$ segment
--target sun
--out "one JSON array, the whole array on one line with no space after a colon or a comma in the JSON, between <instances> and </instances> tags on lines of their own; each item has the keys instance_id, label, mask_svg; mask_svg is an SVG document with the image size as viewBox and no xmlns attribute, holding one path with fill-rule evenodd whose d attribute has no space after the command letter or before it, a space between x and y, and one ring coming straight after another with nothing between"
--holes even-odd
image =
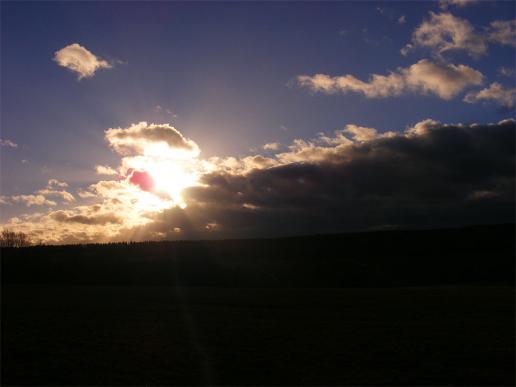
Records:
<instances>
[{"instance_id":1,"label":"sun","mask_svg":"<svg viewBox=\"0 0 516 387\"><path fill-rule=\"evenodd\" d=\"M140 191L139 199L148 201L148 194L152 193L159 201L164 209L174 206L185 208L187 204L182 192L189 187L199 185L199 175L200 175L198 163L194 159L170 157L166 157L166 155L152 155L127 158L125 161L125 171L126 181L131 184L138 187Z\"/></svg>"},{"instance_id":2,"label":"sun","mask_svg":"<svg viewBox=\"0 0 516 387\"><path fill-rule=\"evenodd\" d=\"M193 186L198 185L199 177L197 172L192 167L191 163L178 160L174 160L164 161L162 160L151 163L148 167L148 171L154 182L154 192L159 195L164 195L169 197L178 205L183 208L186 207L186 203L182 195L183 189Z\"/></svg>"}]
</instances>

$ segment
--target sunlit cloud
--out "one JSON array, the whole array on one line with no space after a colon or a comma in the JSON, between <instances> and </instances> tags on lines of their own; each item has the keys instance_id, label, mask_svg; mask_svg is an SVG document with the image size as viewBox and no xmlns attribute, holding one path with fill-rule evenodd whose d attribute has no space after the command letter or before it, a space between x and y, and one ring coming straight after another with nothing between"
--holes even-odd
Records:
<instances>
[{"instance_id":1,"label":"sunlit cloud","mask_svg":"<svg viewBox=\"0 0 516 387\"><path fill-rule=\"evenodd\" d=\"M508 45L516 48L516 20L498 20L490 23L490 26L487 30L487 37L488 41L502 45Z\"/></svg>"},{"instance_id":2,"label":"sunlit cloud","mask_svg":"<svg viewBox=\"0 0 516 387\"><path fill-rule=\"evenodd\" d=\"M127 184L135 186L151 195L148 199L155 198L162 207L169 207L175 205L186 206L181 194L183 188L198 184L198 176L202 165L197 158L200 152L198 145L193 141L185 137L176 129L168 124L149 124L145 122L131 125L127 128L113 128L105 130L105 137L109 145L118 153L124 156L121 161L120 174L125 177Z\"/></svg>"},{"instance_id":3,"label":"sunlit cloud","mask_svg":"<svg viewBox=\"0 0 516 387\"><path fill-rule=\"evenodd\" d=\"M196 143L186 138L177 130L173 127L167 124L147 124L147 122L141 122L126 128L113 128L105 130L105 137L111 147L117 152L123 155L128 155L132 154L150 156L158 156L163 154L177 159L195 157L199 154L199 149Z\"/></svg>"},{"instance_id":4,"label":"sunlit cloud","mask_svg":"<svg viewBox=\"0 0 516 387\"><path fill-rule=\"evenodd\" d=\"M44 197L52 196L56 196L67 202L74 202L75 200L74 196L70 193L64 190L54 190L46 188L36 191L36 194L46 196Z\"/></svg>"},{"instance_id":5,"label":"sunlit cloud","mask_svg":"<svg viewBox=\"0 0 516 387\"><path fill-rule=\"evenodd\" d=\"M458 51L463 51L475 59L487 54L489 44L494 44L516 46L516 20L497 20L492 22L481 32L477 32L469 21L465 19L457 17L447 12L438 14L430 11L430 17L422 22L413 32L411 42L401 49L401 54L406 55L411 51L418 47L429 49L434 55L441 58L445 54Z\"/></svg>"},{"instance_id":6,"label":"sunlit cloud","mask_svg":"<svg viewBox=\"0 0 516 387\"><path fill-rule=\"evenodd\" d=\"M49 179L47 185L49 187L59 187L63 188L68 187L68 184L65 182L60 181L56 179Z\"/></svg>"},{"instance_id":7,"label":"sunlit cloud","mask_svg":"<svg viewBox=\"0 0 516 387\"><path fill-rule=\"evenodd\" d=\"M93 76L98 69L108 69L113 67L113 65L105 60L98 57L84 47L77 43L73 43L55 52L53 59L57 64L70 70L77 74L79 80L85 78L89 78Z\"/></svg>"},{"instance_id":8,"label":"sunlit cloud","mask_svg":"<svg viewBox=\"0 0 516 387\"><path fill-rule=\"evenodd\" d=\"M474 91L470 92L464 97L464 101L471 103L475 103L483 101L493 101L506 108L514 108L515 104L516 94L516 87L509 88L505 87L499 83L495 82L488 87L478 91Z\"/></svg>"},{"instance_id":9,"label":"sunlit cloud","mask_svg":"<svg viewBox=\"0 0 516 387\"><path fill-rule=\"evenodd\" d=\"M2 204L23 203L28 207L35 206L56 206L57 204L56 199L60 199L64 202L70 203L75 201L75 197L70 193L62 188L68 187L68 184L55 179L50 179L45 187L36 191L31 194L27 194L7 196L3 196Z\"/></svg>"},{"instance_id":10,"label":"sunlit cloud","mask_svg":"<svg viewBox=\"0 0 516 387\"><path fill-rule=\"evenodd\" d=\"M24 203L27 207L36 206L44 206L42 205L50 206L54 206L58 204L56 202L48 199L42 194L32 194L28 195L14 195L10 197L10 201L17 203Z\"/></svg>"},{"instance_id":11,"label":"sunlit cloud","mask_svg":"<svg viewBox=\"0 0 516 387\"><path fill-rule=\"evenodd\" d=\"M118 173L116 170L108 166L98 165L95 168L96 173L99 175L117 175Z\"/></svg>"},{"instance_id":12,"label":"sunlit cloud","mask_svg":"<svg viewBox=\"0 0 516 387\"><path fill-rule=\"evenodd\" d=\"M263 146L264 151L265 150L278 150L280 146L280 143L276 142L273 142L265 144Z\"/></svg>"},{"instance_id":13,"label":"sunlit cloud","mask_svg":"<svg viewBox=\"0 0 516 387\"><path fill-rule=\"evenodd\" d=\"M409 93L424 94L433 94L445 100L449 100L461 92L467 87L481 84L483 80L483 74L468 66L439 63L435 63L426 59L423 59L407 68L401 68L387 75L373 74L368 81L363 81L350 74L334 77L324 74L316 74L312 76L302 75L297 77L298 84L311 90L328 94L353 92L362 94L368 98L382 98L401 95Z\"/></svg>"}]
</instances>

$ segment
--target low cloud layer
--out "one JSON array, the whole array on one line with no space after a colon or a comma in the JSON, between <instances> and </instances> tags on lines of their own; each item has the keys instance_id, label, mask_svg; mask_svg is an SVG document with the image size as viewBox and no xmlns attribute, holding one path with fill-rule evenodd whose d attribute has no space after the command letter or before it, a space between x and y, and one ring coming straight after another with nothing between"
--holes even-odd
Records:
<instances>
[{"instance_id":1,"label":"low cloud layer","mask_svg":"<svg viewBox=\"0 0 516 387\"><path fill-rule=\"evenodd\" d=\"M515 142L516 124L512 119L493 124L444 124L428 119L400 131L380 132L376 129L350 124L330 135L322 133L312 140L297 139L272 156L252 155L241 158L225 157L197 161L203 167L197 184L191 184L182 190L185 206L175 205L160 193L130 181L134 173L123 179L100 181L80 191L78 196L95 204L77 204L67 209L56 209L12 218L5 226L30 233L34 238L49 243L71 243L99 241L253 237L364 230L398 227L402 228L508 222L513 220L514 208ZM176 174L171 169L161 177L172 183ZM48 190L59 191L55 183L49 183Z\"/></svg>"},{"instance_id":2,"label":"low cloud layer","mask_svg":"<svg viewBox=\"0 0 516 387\"><path fill-rule=\"evenodd\" d=\"M423 59L407 68L401 68L387 75L373 74L368 81L363 81L350 74L334 77L324 74L316 74L312 76L302 75L297 77L297 82L301 87L305 87L313 91L331 94L353 92L362 94L368 98L382 98L410 93L421 94L433 94L443 99L448 100L454 97L469 86L482 84L483 74L469 66L438 63Z\"/></svg>"},{"instance_id":3,"label":"low cloud layer","mask_svg":"<svg viewBox=\"0 0 516 387\"><path fill-rule=\"evenodd\" d=\"M55 52L53 60L60 66L67 68L77 74L79 80L85 78L93 77L96 71L100 69L108 69L114 67L110 63L94 54L84 47L76 43L73 43Z\"/></svg>"}]
</instances>

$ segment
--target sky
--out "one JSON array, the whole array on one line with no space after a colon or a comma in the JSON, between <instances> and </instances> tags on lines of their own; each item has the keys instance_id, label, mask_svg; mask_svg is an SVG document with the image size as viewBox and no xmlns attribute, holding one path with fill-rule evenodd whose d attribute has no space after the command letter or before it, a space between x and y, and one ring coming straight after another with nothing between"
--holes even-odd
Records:
<instances>
[{"instance_id":1,"label":"sky","mask_svg":"<svg viewBox=\"0 0 516 387\"><path fill-rule=\"evenodd\" d=\"M393 228L434 227L514 221L514 122L516 26L514 2L452 0L448 1L348 2L1 2L0 226L27 233L41 243L103 242L121 240L256 237Z\"/></svg>"}]
</instances>

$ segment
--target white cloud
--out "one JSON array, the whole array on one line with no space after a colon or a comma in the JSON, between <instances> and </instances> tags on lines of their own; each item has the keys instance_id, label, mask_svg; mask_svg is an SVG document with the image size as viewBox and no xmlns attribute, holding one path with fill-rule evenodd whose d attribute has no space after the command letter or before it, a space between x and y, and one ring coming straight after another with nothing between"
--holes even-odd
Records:
<instances>
[{"instance_id":1,"label":"white cloud","mask_svg":"<svg viewBox=\"0 0 516 387\"><path fill-rule=\"evenodd\" d=\"M473 26L467 20L456 17L449 13L445 13L437 14L430 11L430 18L422 22L412 34L412 42L405 46L400 52L405 55L417 46L423 47L431 49L433 53L439 56L447 52L455 50L465 50L470 56L477 57L484 55L487 51L487 46L484 39L475 33Z\"/></svg>"},{"instance_id":2,"label":"white cloud","mask_svg":"<svg viewBox=\"0 0 516 387\"><path fill-rule=\"evenodd\" d=\"M27 207L36 206L41 206L45 205L49 206L53 206L57 205L57 201L49 199L49 197L59 197L65 202L70 203L76 201L73 195L62 188L68 187L68 184L55 179L50 179L45 188L36 191L32 194L24 195L14 195L10 197L3 197L5 203L24 203Z\"/></svg>"},{"instance_id":3,"label":"white cloud","mask_svg":"<svg viewBox=\"0 0 516 387\"><path fill-rule=\"evenodd\" d=\"M408 128L405 132L407 137L422 136L426 135L428 133L432 130L437 128L441 125L438 121L431 119L426 119L417 123L413 126Z\"/></svg>"},{"instance_id":4,"label":"white cloud","mask_svg":"<svg viewBox=\"0 0 516 387\"><path fill-rule=\"evenodd\" d=\"M351 134L354 140L359 142L363 142L372 140L378 137L378 133L376 129L372 128L364 127L351 124L346 126L346 132Z\"/></svg>"},{"instance_id":5,"label":"white cloud","mask_svg":"<svg viewBox=\"0 0 516 387\"><path fill-rule=\"evenodd\" d=\"M487 40L491 42L500 44L501 45L508 45L516 47L516 20L500 20L491 22L490 26L487 30Z\"/></svg>"},{"instance_id":6,"label":"white cloud","mask_svg":"<svg viewBox=\"0 0 516 387\"><path fill-rule=\"evenodd\" d=\"M6 139L7 140L0 139L0 146L4 147L13 148L17 148L18 146L17 144L10 140Z\"/></svg>"},{"instance_id":7,"label":"white cloud","mask_svg":"<svg viewBox=\"0 0 516 387\"><path fill-rule=\"evenodd\" d=\"M80 188L77 192L78 196L83 199L94 198L97 196L91 192L81 189Z\"/></svg>"},{"instance_id":8,"label":"white cloud","mask_svg":"<svg viewBox=\"0 0 516 387\"><path fill-rule=\"evenodd\" d=\"M55 201L49 200L43 195L39 194L35 195L17 195L11 196L11 201L19 203L23 203L28 207L35 205L39 206L43 205L54 206L58 204Z\"/></svg>"},{"instance_id":9,"label":"white cloud","mask_svg":"<svg viewBox=\"0 0 516 387\"><path fill-rule=\"evenodd\" d=\"M112 64L96 56L84 47L76 43L73 43L55 52L53 60L59 65L67 68L77 74L79 79L92 77L97 70L112 68Z\"/></svg>"},{"instance_id":10,"label":"white cloud","mask_svg":"<svg viewBox=\"0 0 516 387\"><path fill-rule=\"evenodd\" d=\"M146 122L141 122L126 128L113 128L105 130L105 137L112 148L117 152L124 155L133 154L152 154L159 155L165 152L176 154L180 158L183 156L190 157L199 155L199 149L196 143L186 138L176 129L168 124L149 124Z\"/></svg>"},{"instance_id":11,"label":"white cloud","mask_svg":"<svg viewBox=\"0 0 516 387\"><path fill-rule=\"evenodd\" d=\"M50 179L47 184L48 187L54 187L52 186L61 187L68 187L68 185L66 182L62 182L56 179Z\"/></svg>"},{"instance_id":12,"label":"white cloud","mask_svg":"<svg viewBox=\"0 0 516 387\"><path fill-rule=\"evenodd\" d=\"M263 144L263 149L266 150L278 150L280 146L281 145L277 142L270 142L272 143L268 143L264 145Z\"/></svg>"},{"instance_id":13,"label":"white cloud","mask_svg":"<svg viewBox=\"0 0 516 387\"><path fill-rule=\"evenodd\" d=\"M102 175L118 175L118 172L114 169L108 166L97 165L95 168L97 174Z\"/></svg>"},{"instance_id":14,"label":"white cloud","mask_svg":"<svg viewBox=\"0 0 516 387\"><path fill-rule=\"evenodd\" d=\"M44 195L45 197L50 196L57 196L63 199L64 201L69 202L74 202L75 200L74 196L70 193L64 190L55 190L47 188L39 190L35 192L35 194L40 195Z\"/></svg>"},{"instance_id":15,"label":"white cloud","mask_svg":"<svg viewBox=\"0 0 516 387\"><path fill-rule=\"evenodd\" d=\"M439 7L444 10L448 9L448 7L453 6L455 6L461 8L474 4L479 2L479 0L439 0Z\"/></svg>"},{"instance_id":16,"label":"white cloud","mask_svg":"<svg viewBox=\"0 0 516 387\"><path fill-rule=\"evenodd\" d=\"M488 49L488 45L492 43L503 45L507 45L516 46L516 20L499 20L491 22L489 27L484 28L483 32L476 32L473 26L468 20L457 17L447 12L438 14L430 11L430 18L423 21L413 32L411 42L400 50L402 55L406 55L417 47L421 47L429 49L436 56L441 57L447 53L457 51L464 51L473 58L478 58L486 54Z\"/></svg>"},{"instance_id":17,"label":"white cloud","mask_svg":"<svg viewBox=\"0 0 516 387\"><path fill-rule=\"evenodd\" d=\"M469 93L464 97L464 101L470 103L476 103L482 101L489 100L494 101L503 106L507 108L513 108L515 105L516 92L516 88L507 88L500 84L494 81L490 86L479 91L473 91Z\"/></svg>"},{"instance_id":18,"label":"white cloud","mask_svg":"<svg viewBox=\"0 0 516 387\"><path fill-rule=\"evenodd\" d=\"M395 72L385 75L373 74L367 82L358 79L350 74L332 77L324 74L316 74L312 76L302 75L297 77L297 81L300 86L309 88L313 91L323 92L328 94L354 92L360 93L369 98L379 98L402 95L410 92L422 94L434 94L445 100L449 100L469 86L482 84L483 75L478 71L464 65L459 65L436 63L423 59L407 68L400 68Z\"/></svg>"}]
</instances>

